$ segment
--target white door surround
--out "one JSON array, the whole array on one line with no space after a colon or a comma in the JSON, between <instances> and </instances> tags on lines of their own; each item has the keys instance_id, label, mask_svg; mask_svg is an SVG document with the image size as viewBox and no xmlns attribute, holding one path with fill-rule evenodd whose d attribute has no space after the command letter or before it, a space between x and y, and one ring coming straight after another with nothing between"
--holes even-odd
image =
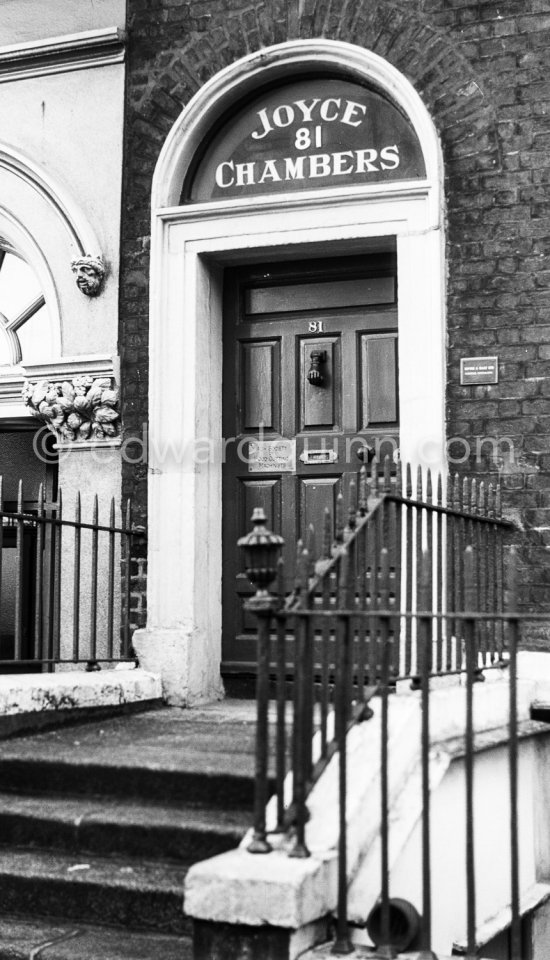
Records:
<instances>
[{"instance_id":1,"label":"white door surround","mask_svg":"<svg viewBox=\"0 0 550 960\"><path fill-rule=\"evenodd\" d=\"M172 702L191 703L220 696L221 574L221 487L222 267L227 264L369 252L395 241L397 249L401 457L439 469L445 464L444 397L444 265L441 151L433 123L411 84L392 66L368 51L336 41L292 41L251 55L220 72L199 91L176 122L159 159L153 183L152 214L150 336L148 626L134 637L143 666L162 673L165 695ZM186 172L206 132L229 107L258 86L259 78L269 81L324 71L381 88L408 116L422 144L427 170L426 180L334 189L309 190L289 197L242 199L177 206Z\"/></svg>"}]
</instances>

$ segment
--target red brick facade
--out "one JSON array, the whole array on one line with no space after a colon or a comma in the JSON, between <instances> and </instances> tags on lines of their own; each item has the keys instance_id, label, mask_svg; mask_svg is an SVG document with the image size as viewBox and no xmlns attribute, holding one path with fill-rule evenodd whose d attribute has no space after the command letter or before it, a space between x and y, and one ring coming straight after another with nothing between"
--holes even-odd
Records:
<instances>
[{"instance_id":1,"label":"red brick facade","mask_svg":"<svg viewBox=\"0 0 550 960\"><path fill-rule=\"evenodd\" d=\"M410 80L429 110L441 139L444 157L447 233L447 433L457 469L503 476L506 506L529 530L526 558L530 568L526 598L531 607L548 606L550 526L550 176L550 81L548 77L550 10L546 0L314 0L249 4L246 0L187 2L180 0L129 0L128 87L120 319L124 429L126 436L140 436L147 418L148 290L151 179L159 152L176 118L200 86L223 67L249 53L289 39L322 37L354 43L385 58ZM499 355L500 379L496 386L464 387L459 384L459 358L476 354ZM146 466L126 464L123 494L132 497L138 514L146 511ZM509 438L513 445L513 463L493 456L491 440ZM465 439L473 454L464 461Z\"/></svg>"}]
</instances>

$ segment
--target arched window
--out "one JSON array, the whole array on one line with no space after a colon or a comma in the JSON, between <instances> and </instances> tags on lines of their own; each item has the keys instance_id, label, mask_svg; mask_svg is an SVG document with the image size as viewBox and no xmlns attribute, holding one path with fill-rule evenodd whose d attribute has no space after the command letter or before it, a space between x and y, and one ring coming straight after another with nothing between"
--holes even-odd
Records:
<instances>
[{"instance_id":1,"label":"arched window","mask_svg":"<svg viewBox=\"0 0 550 960\"><path fill-rule=\"evenodd\" d=\"M12 248L0 247L0 367L12 366L20 364L42 361L51 357L51 339L45 300L39 281L32 267Z\"/></svg>"}]
</instances>

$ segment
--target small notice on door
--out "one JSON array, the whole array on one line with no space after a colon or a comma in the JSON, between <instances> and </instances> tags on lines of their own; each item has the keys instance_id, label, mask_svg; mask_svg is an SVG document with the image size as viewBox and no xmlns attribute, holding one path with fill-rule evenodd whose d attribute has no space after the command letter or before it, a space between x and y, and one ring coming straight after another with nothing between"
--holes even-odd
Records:
<instances>
[{"instance_id":1,"label":"small notice on door","mask_svg":"<svg viewBox=\"0 0 550 960\"><path fill-rule=\"evenodd\" d=\"M283 439L271 440L251 441L248 448L248 468L250 472L259 473L282 472L296 472L296 448L295 441Z\"/></svg>"},{"instance_id":2,"label":"small notice on door","mask_svg":"<svg viewBox=\"0 0 550 960\"><path fill-rule=\"evenodd\" d=\"M490 357L475 357L461 358L460 363L460 385L498 384L498 357L492 356Z\"/></svg>"}]
</instances>

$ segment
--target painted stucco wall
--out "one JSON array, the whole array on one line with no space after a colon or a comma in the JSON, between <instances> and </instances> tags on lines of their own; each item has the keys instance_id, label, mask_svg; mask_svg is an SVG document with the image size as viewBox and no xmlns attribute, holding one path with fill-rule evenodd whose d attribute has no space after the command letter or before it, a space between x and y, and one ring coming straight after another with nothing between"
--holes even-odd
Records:
<instances>
[{"instance_id":1,"label":"painted stucco wall","mask_svg":"<svg viewBox=\"0 0 550 960\"><path fill-rule=\"evenodd\" d=\"M0 89L0 142L23 154L58 183L80 209L95 233L108 266L108 272L102 293L96 298L85 297L76 286L69 260L81 254L74 240L60 224L55 209L11 172L0 170L0 191L3 206L13 213L32 235L47 261L57 293L61 323L62 354L66 356L117 352L119 244L121 196L124 64L107 66L3 83ZM89 250L94 255L101 251Z\"/></svg>"},{"instance_id":2,"label":"painted stucco wall","mask_svg":"<svg viewBox=\"0 0 550 960\"><path fill-rule=\"evenodd\" d=\"M437 952L451 954L453 945L465 939L466 923L465 870L466 826L464 808L465 786L464 761L458 760L452 763L444 780L432 796L432 923L433 949ZM476 876L476 916L478 929L497 915L510 898L509 803L506 786L508 779L507 747L476 754L474 789L474 833ZM534 741L522 741L519 758L519 806L520 888L523 894L536 883L537 828L540 824L535 816L537 801L536 783L537 779L536 752ZM420 823L411 836L392 872L391 895L412 900L421 914L421 829ZM546 736L544 761L547 766L550 759L550 741Z\"/></svg>"},{"instance_id":3,"label":"painted stucco wall","mask_svg":"<svg viewBox=\"0 0 550 960\"><path fill-rule=\"evenodd\" d=\"M113 26L124 27L125 19L126 0L48 0L44 3L39 0L2 0L0 7L0 45L17 44L67 34Z\"/></svg>"},{"instance_id":4,"label":"painted stucco wall","mask_svg":"<svg viewBox=\"0 0 550 960\"><path fill-rule=\"evenodd\" d=\"M126 0L5 0L0 5L0 235L28 260L37 273L49 313L53 345L43 362L68 361L60 376L46 372L36 375L23 370L18 375L59 379L91 373L99 368L118 379L118 298L125 73L122 33L125 27ZM90 521L94 493L100 497L100 520L108 521L111 497L115 499L119 519L121 485L120 450L111 445L103 450L60 451L59 481L63 491L66 518L73 519L77 490L83 490L83 519ZM73 616L72 589L73 545L68 532L62 555L61 615L62 655L71 655ZM102 255L106 265L105 281L98 297L87 297L77 287L70 260L83 254ZM81 620L83 640L90 629L90 544L84 535L82 546L82 571ZM107 549L101 544L104 559L100 568L98 641L104 653ZM0 429L6 419L29 415L16 395L11 407L0 408ZM115 614L120 606L118 562L115 566ZM81 365L71 367L71 358L82 358ZM9 470L9 464L2 464L3 450L0 436L0 464ZM60 46L50 41L60 37Z\"/></svg>"}]
</instances>

